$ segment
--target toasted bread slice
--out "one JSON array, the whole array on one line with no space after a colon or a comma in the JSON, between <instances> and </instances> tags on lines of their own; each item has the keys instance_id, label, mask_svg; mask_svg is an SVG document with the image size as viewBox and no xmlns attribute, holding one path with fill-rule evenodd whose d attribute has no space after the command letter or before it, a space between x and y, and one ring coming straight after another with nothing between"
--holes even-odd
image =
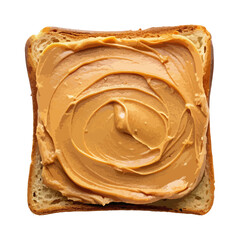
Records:
<instances>
[{"instance_id":1,"label":"toasted bread slice","mask_svg":"<svg viewBox=\"0 0 240 240\"><path fill-rule=\"evenodd\" d=\"M99 37L114 36L118 38L154 37L158 37L166 33L182 35L191 40L197 48L202 58L204 74L203 85L208 101L209 101L213 67L213 52L210 33L203 27L188 25L189 26L168 27L152 28L144 30L116 32L103 32L83 31L64 29L52 27L46 27L37 35L31 36L27 41L25 50L26 56L26 62L30 84L32 92L33 110L33 136L32 159L30 169L28 187L28 205L32 212L38 214L46 214L67 211L80 211L103 210L125 210L132 209L141 210L164 211L189 213L198 214L205 214L210 210L213 203L214 195L214 178L212 157L210 131L208 125L207 138L207 152L205 172L202 179L197 187L189 194L179 199L166 199L150 204L138 205L122 203L111 203L105 206L85 204L67 199L61 193L49 188L43 184L41 174L42 168L41 161L36 134L36 130L38 115L38 106L36 98L37 89L36 86L36 70L41 52L50 44L56 42L67 42L76 41L91 37Z\"/></svg>"}]
</instances>

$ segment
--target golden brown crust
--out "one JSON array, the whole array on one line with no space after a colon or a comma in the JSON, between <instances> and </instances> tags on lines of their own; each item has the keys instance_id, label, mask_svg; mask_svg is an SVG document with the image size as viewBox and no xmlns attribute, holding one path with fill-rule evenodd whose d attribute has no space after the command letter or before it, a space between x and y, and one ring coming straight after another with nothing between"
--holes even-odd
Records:
<instances>
[{"instance_id":1,"label":"golden brown crust","mask_svg":"<svg viewBox=\"0 0 240 240\"><path fill-rule=\"evenodd\" d=\"M205 27L196 25L181 25L183 26L165 27L155 27L144 30L140 29L136 31L129 30L131 31L107 31L109 32L101 31L90 31L76 30L68 29L53 27L47 27L45 28L40 32L45 33L55 33L67 35L72 37L73 38L78 38L82 36L84 36L84 38L89 37L97 37L99 36L104 37L108 36L113 35L120 38L127 37L129 38L134 37L149 37L154 34L155 37L157 33L158 34L167 33L172 33L176 31L180 33L193 31L197 29L201 29L203 31L208 35L209 34L206 29Z\"/></svg>"},{"instance_id":2,"label":"golden brown crust","mask_svg":"<svg viewBox=\"0 0 240 240\"><path fill-rule=\"evenodd\" d=\"M210 127L208 127L207 136L207 165L205 170L210 177L211 181L210 182L211 201L207 208L200 210L188 208L189 209L173 208L168 208L164 206L159 206L139 205L120 203L111 203L105 206L83 204L76 202L70 205L62 206L53 206L43 209L35 209L32 196L33 177L34 173L34 167L36 164L36 157L38 146L36 137L37 115L38 107L36 97L37 90L36 85L35 66L31 54L32 48L31 50L32 43L37 39L34 35L27 40L25 48L26 64L31 88L33 105L33 141L30 170L28 184L28 204L30 209L33 213L41 215L59 212L72 211L90 211L113 210L142 210L161 211L180 212L184 213L205 214L211 209L214 197L214 176L212 155L211 146ZM113 35L120 38L144 37L148 37L157 36L163 33L170 33L177 32L181 33L194 31L199 29L208 35L209 35L205 27L193 25L182 25L184 26L170 27L157 27L144 30L113 32L107 32L85 31L66 29L54 27L46 27L39 33L42 34L61 35L72 39L72 40L77 39L102 36L103 37ZM206 54L207 57L205 66L206 66L203 83L206 94L209 102L213 68L213 51L211 39L208 40L206 50L210 52Z\"/></svg>"},{"instance_id":3,"label":"golden brown crust","mask_svg":"<svg viewBox=\"0 0 240 240\"><path fill-rule=\"evenodd\" d=\"M31 163L30 168L28 183L28 204L30 209L34 212L34 210L32 200L32 196L30 195L31 191L32 181L33 171L33 167L35 163L36 159L36 155L37 141L36 136L37 116L37 108L38 108L37 104L36 95L37 89L35 84L36 78L35 73L35 69L33 69L33 64L32 60L30 56L31 50L31 45L34 37L30 37L27 41L25 47L25 54L26 64L31 90L32 101L33 105L33 141L31 159L32 159Z\"/></svg>"}]
</instances>

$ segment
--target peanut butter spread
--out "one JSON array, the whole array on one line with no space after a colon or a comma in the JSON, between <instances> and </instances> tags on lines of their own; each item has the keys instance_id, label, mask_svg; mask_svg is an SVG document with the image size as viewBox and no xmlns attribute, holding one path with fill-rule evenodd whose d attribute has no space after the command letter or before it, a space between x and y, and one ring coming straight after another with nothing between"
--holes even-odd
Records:
<instances>
[{"instance_id":1,"label":"peanut butter spread","mask_svg":"<svg viewBox=\"0 0 240 240\"><path fill-rule=\"evenodd\" d=\"M138 204L151 203L161 199L169 199L180 198L194 189L201 179L205 168L206 146L206 133L208 122L208 108L206 96L203 87L203 77L202 60L194 44L185 37L176 35L164 35L158 38L118 39L114 37L106 37L90 38L74 42L56 43L49 45L40 56L36 74L37 88L38 116L37 136L43 167L42 175L44 184L60 192L69 199L87 203L104 205L110 202L124 202Z\"/></svg>"}]
</instances>

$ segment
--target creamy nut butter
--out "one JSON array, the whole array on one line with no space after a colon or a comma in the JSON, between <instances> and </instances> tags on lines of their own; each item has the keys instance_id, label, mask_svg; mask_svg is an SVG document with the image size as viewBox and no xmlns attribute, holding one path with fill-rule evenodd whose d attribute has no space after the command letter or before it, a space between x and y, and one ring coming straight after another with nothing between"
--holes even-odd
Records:
<instances>
[{"instance_id":1,"label":"creamy nut butter","mask_svg":"<svg viewBox=\"0 0 240 240\"><path fill-rule=\"evenodd\" d=\"M60 192L69 199L87 203L104 205L110 202L124 202L138 204L151 203L161 199L169 199L180 198L194 189L201 179L205 168L206 146L206 132L208 124L208 108L206 96L203 87L203 77L202 60L194 44L185 37L176 35L164 35L158 38L118 39L114 37L104 37L90 38L74 42L56 43L49 45L42 53L38 64L36 77L37 85L38 118L37 135L38 143L42 159L43 170L42 175L44 184Z\"/></svg>"}]
</instances>

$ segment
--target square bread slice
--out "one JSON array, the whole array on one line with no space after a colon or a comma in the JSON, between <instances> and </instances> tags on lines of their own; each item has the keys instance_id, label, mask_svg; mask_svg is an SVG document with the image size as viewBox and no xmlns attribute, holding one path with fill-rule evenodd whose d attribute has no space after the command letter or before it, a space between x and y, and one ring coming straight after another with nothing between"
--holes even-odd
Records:
<instances>
[{"instance_id":1,"label":"square bread slice","mask_svg":"<svg viewBox=\"0 0 240 240\"><path fill-rule=\"evenodd\" d=\"M133 39L139 37L148 38L160 36L167 33L181 35L186 37L194 43L203 61L203 70L204 72L203 85L209 103L213 66L213 50L211 40L211 35L203 26L187 25L186 26L168 27L157 27L144 30L116 32L99 32L72 30L53 27L46 27L37 35L31 36L27 41L25 49L27 69L32 93L33 109L33 134L32 159L30 169L28 187L28 205L32 212L36 214L46 214L67 211L81 211L104 210L140 210L163 211L177 212L199 214L205 214L210 210L213 203L214 195L214 177L211 144L210 130L208 124L207 139L207 148L206 165L203 177L197 187L191 192L185 196L179 199L163 199L151 204L145 204L141 205L121 203L111 203L104 206L87 204L75 201L69 200L59 192L48 187L43 184L41 175L42 169L41 159L36 136L36 130L38 118L38 106L36 96L37 92L36 83L36 70L40 55L45 48L52 43L61 42L70 42L88 38L113 36L117 38L126 38Z\"/></svg>"}]
</instances>

